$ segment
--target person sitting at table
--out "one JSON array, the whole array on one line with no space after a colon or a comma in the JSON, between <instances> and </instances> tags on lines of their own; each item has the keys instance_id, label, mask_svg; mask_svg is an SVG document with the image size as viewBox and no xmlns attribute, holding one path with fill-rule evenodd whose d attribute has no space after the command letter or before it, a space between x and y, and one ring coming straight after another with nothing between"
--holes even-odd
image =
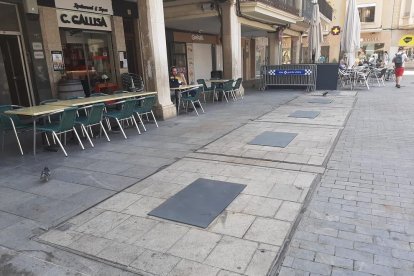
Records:
<instances>
[{"instance_id":1,"label":"person sitting at table","mask_svg":"<svg viewBox=\"0 0 414 276\"><path fill-rule=\"evenodd\" d=\"M342 58L340 61L339 65L339 69L344 70L348 69L347 68L347 65L344 59Z\"/></svg>"},{"instance_id":2,"label":"person sitting at table","mask_svg":"<svg viewBox=\"0 0 414 276\"><path fill-rule=\"evenodd\" d=\"M170 69L170 87L178 87L181 85L186 85L187 83L185 78L183 74L178 72L177 68L174 66L173 65Z\"/></svg>"},{"instance_id":3,"label":"person sitting at table","mask_svg":"<svg viewBox=\"0 0 414 276\"><path fill-rule=\"evenodd\" d=\"M180 86L181 85L187 85L187 83L185 77L183 73L178 73L177 67L173 66L170 69L170 76L169 81L171 89L172 88L176 88ZM185 92L188 93L191 95L193 95L196 93L196 89L192 89L188 91Z\"/></svg>"}]
</instances>

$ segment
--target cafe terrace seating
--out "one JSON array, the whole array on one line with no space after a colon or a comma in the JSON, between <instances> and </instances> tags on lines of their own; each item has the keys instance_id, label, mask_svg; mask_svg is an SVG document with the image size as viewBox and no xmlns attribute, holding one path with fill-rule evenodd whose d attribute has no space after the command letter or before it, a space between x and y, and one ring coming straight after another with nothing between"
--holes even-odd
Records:
<instances>
[{"instance_id":1,"label":"cafe terrace seating","mask_svg":"<svg viewBox=\"0 0 414 276\"><path fill-rule=\"evenodd\" d=\"M186 112L188 112L188 107L190 102L198 117L199 115L199 114L196 108L195 102L196 103L200 106L200 107L203 113L204 113L204 110L199 99L203 90L203 88L202 87L195 89L195 93L186 93L182 95L182 99L181 99L183 103L186 107Z\"/></svg>"},{"instance_id":2,"label":"cafe terrace seating","mask_svg":"<svg viewBox=\"0 0 414 276\"><path fill-rule=\"evenodd\" d=\"M21 145L20 140L18 134L20 132L31 130L32 130L32 124L28 124L21 121L19 117L15 115L10 115L4 114L4 111L9 110L11 110L15 108L20 108L19 106L11 105L1 105L0 108L0 130L2 133L2 151L4 151L4 141L5 137L4 137L6 132L13 131L21 154L22 155L24 154Z\"/></svg>"},{"instance_id":3,"label":"cafe terrace seating","mask_svg":"<svg viewBox=\"0 0 414 276\"><path fill-rule=\"evenodd\" d=\"M146 129L142 119L142 115L146 115L147 122L149 119L148 115L151 114L155 123L157 128L158 128L158 124L156 119L152 110L152 108L155 104L156 98L155 96L146 96L148 97L140 98L139 97L138 102L133 111L137 116L145 132L147 130Z\"/></svg>"},{"instance_id":4,"label":"cafe terrace seating","mask_svg":"<svg viewBox=\"0 0 414 276\"><path fill-rule=\"evenodd\" d=\"M104 114L104 117L108 119L112 119L116 121L125 139L127 139L127 137L124 131L123 127L121 123L122 122L130 120L134 123L139 134L141 134L137 123L134 116L134 109L138 102L138 99L131 99L115 103L118 104L122 104L122 106L120 110L116 110L108 111L108 112ZM111 126L108 120L107 121L108 130L109 128L111 131Z\"/></svg>"},{"instance_id":5,"label":"cafe terrace seating","mask_svg":"<svg viewBox=\"0 0 414 276\"><path fill-rule=\"evenodd\" d=\"M95 146L94 145L91 139L90 135L93 137L93 135L92 126L99 125L100 129L105 135L107 139L108 143L110 140L106 131L102 123L103 118L103 114L105 107L106 106L102 103L98 103L100 104L95 104L91 106L87 106L80 108L85 110L86 116L77 117L75 121L75 124L80 126L82 130L83 135L86 136L90 143L93 148ZM90 132L89 136L88 130Z\"/></svg>"},{"instance_id":6,"label":"cafe terrace seating","mask_svg":"<svg viewBox=\"0 0 414 276\"><path fill-rule=\"evenodd\" d=\"M69 132L73 131L76 136L81 147L84 151L84 147L76 130L75 125L75 121L77 114L78 109L75 106L70 108L66 108L62 113L60 121L56 123L52 122L53 123L46 123L45 125L37 127L37 131L45 133L46 141L50 147L50 143L48 138L47 133L51 133L54 141L57 141L62 150L66 156L68 156L66 151L61 142L57 134L65 134Z\"/></svg>"}]
</instances>

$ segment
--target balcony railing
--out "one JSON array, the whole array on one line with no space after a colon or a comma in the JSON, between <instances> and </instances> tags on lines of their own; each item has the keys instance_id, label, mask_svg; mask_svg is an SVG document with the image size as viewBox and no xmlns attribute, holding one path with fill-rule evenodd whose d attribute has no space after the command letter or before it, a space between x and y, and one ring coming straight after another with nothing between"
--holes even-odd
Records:
<instances>
[{"instance_id":1,"label":"balcony railing","mask_svg":"<svg viewBox=\"0 0 414 276\"><path fill-rule=\"evenodd\" d=\"M327 18L332 21L333 17L333 9L330 5L326 0L318 0L319 7L320 13L324 15Z\"/></svg>"},{"instance_id":2,"label":"balcony railing","mask_svg":"<svg viewBox=\"0 0 414 276\"><path fill-rule=\"evenodd\" d=\"M280 10L286 11L287 12L298 16L300 15L299 11L294 5L294 0L240 0L240 2L260 2L269 6L271 6Z\"/></svg>"}]
</instances>

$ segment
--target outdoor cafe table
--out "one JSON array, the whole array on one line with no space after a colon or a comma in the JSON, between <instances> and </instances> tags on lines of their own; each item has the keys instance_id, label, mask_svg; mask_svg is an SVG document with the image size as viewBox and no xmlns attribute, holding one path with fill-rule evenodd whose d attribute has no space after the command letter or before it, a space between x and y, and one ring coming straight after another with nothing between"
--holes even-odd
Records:
<instances>
[{"instance_id":1,"label":"outdoor cafe table","mask_svg":"<svg viewBox=\"0 0 414 276\"><path fill-rule=\"evenodd\" d=\"M195 84L197 85L180 85L179 87L171 88L169 89L172 91L174 91L175 95L176 108L177 114L178 114L180 102L182 92L183 93L188 92L196 88L198 88L203 85L199 84Z\"/></svg>"},{"instance_id":2,"label":"outdoor cafe table","mask_svg":"<svg viewBox=\"0 0 414 276\"><path fill-rule=\"evenodd\" d=\"M46 103L45 105L52 106L58 106L75 107L88 105L105 102L112 101L120 100L137 97L142 97L151 95L155 95L158 93L156 92L128 92L126 93L122 93L110 95L84 98L73 99L69 100L58 100L60 101Z\"/></svg>"},{"instance_id":3,"label":"outdoor cafe table","mask_svg":"<svg viewBox=\"0 0 414 276\"><path fill-rule=\"evenodd\" d=\"M226 82L230 81L230 79L209 79L211 80L206 80L212 83L222 84Z\"/></svg>"},{"instance_id":4,"label":"outdoor cafe table","mask_svg":"<svg viewBox=\"0 0 414 276\"><path fill-rule=\"evenodd\" d=\"M39 105L41 106L35 106L16 109L5 111L6 114L24 116L31 117L33 124L33 154L35 157L36 153L36 121L38 118L46 116L55 113L63 112L64 108L63 106Z\"/></svg>"}]
</instances>

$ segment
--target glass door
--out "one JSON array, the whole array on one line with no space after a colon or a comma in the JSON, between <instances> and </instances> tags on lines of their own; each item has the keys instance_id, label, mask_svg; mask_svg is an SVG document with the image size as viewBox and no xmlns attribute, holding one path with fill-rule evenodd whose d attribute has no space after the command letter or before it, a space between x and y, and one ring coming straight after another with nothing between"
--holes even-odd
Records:
<instances>
[{"instance_id":1,"label":"glass door","mask_svg":"<svg viewBox=\"0 0 414 276\"><path fill-rule=\"evenodd\" d=\"M0 104L12 104L24 106L31 106L26 79L24 67L22 60L22 52L20 46L19 36L11 35L0 35Z\"/></svg>"},{"instance_id":2,"label":"glass door","mask_svg":"<svg viewBox=\"0 0 414 276\"><path fill-rule=\"evenodd\" d=\"M113 66L113 61L110 57L110 53L112 52L109 33L88 32L84 32L85 46L89 77L89 84L92 89L96 83L105 82L116 82L115 75L112 70Z\"/></svg>"},{"instance_id":3,"label":"glass door","mask_svg":"<svg viewBox=\"0 0 414 276\"><path fill-rule=\"evenodd\" d=\"M187 81L188 80L187 59L186 43L177 42L173 42L171 46L171 65L169 66L175 66L177 69L178 73L182 73L185 77Z\"/></svg>"},{"instance_id":4,"label":"glass door","mask_svg":"<svg viewBox=\"0 0 414 276\"><path fill-rule=\"evenodd\" d=\"M102 82L116 82L116 80L113 68L114 68L113 58L111 58L112 48L110 33L102 32L96 32L77 30L62 30L61 35L62 47L64 52L65 72L68 79L80 79L84 87L86 93L94 89L96 84Z\"/></svg>"},{"instance_id":5,"label":"glass door","mask_svg":"<svg viewBox=\"0 0 414 276\"><path fill-rule=\"evenodd\" d=\"M34 99L27 62L21 30L17 6L16 4L0 2L0 87L0 104L12 104L25 106L29 106L33 103Z\"/></svg>"}]
</instances>

